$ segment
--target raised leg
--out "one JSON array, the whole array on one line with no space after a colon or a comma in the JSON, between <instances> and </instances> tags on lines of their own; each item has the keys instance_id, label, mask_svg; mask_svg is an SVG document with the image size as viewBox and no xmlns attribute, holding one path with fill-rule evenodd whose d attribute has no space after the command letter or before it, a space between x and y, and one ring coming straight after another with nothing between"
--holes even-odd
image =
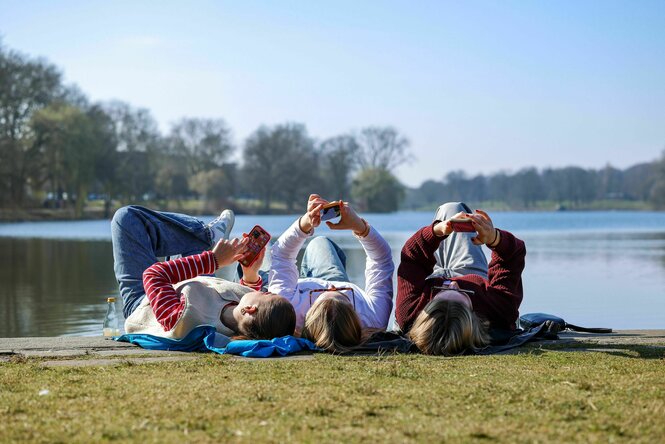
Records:
<instances>
[{"instance_id":1,"label":"raised leg","mask_svg":"<svg viewBox=\"0 0 665 444\"><path fill-rule=\"evenodd\" d=\"M481 246L474 245L471 240L475 233L466 233L454 232L443 241L442 241L437 252L437 264L432 275L433 276L450 278L451 277L475 274L487 278L488 268L488 262ZM437 210L435 216L435 220L445 220L449 219L459 212L471 213L472 212L466 204L459 202L452 202L441 205Z\"/></svg>"},{"instance_id":2,"label":"raised leg","mask_svg":"<svg viewBox=\"0 0 665 444\"><path fill-rule=\"evenodd\" d=\"M182 214L155 211L139 206L128 206L119 209L115 214L111 224L115 273L123 301L123 313L126 318L135 310L145 295L142 280L142 274L149 266L158 261L158 257L172 256L178 254L185 256L199 253L211 247L211 236L204 223L196 218Z\"/></svg>"},{"instance_id":3,"label":"raised leg","mask_svg":"<svg viewBox=\"0 0 665 444\"><path fill-rule=\"evenodd\" d=\"M339 246L329 239L321 236L322 237L316 237L310 241L305 250L301 266L300 277L312 277L319 278L331 281L349 281L348 275L346 271L346 256Z\"/></svg>"}]
</instances>

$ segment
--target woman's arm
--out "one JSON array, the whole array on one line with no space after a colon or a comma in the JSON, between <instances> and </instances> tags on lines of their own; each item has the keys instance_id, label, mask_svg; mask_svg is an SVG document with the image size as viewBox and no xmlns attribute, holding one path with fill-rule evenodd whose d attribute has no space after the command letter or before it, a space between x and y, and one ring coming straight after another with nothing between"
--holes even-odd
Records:
<instances>
[{"instance_id":1,"label":"woman's arm","mask_svg":"<svg viewBox=\"0 0 665 444\"><path fill-rule=\"evenodd\" d=\"M388 323L393 304L393 276L395 268L392 256L392 252L389 245L376 229L368 226L368 231L366 236L362 237L356 234L367 255L365 271L365 294L368 304L373 309L376 324L386 328Z\"/></svg>"},{"instance_id":2,"label":"woman's arm","mask_svg":"<svg viewBox=\"0 0 665 444\"><path fill-rule=\"evenodd\" d=\"M146 294L156 318L161 325L168 331L176 324L184 307L184 302L175 290L173 285L185 280L191 279L202 274L212 274L221 266L226 266L242 257L245 242L234 239L233 241L221 240L211 251L207 251L200 254L162 262L157 262L143 272L143 283Z\"/></svg>"},{"instance_id":3,"label":"woman's arm","mask_svg":"<svg viewBox=\"0 0 665 444\"><path fill-rule=\"evenodd\" d=\"M180 316L184 307L184 302L175 290L173 285L185 280L193 278L201 274L212 274L218 269L214 252L208 251L201 254L185 257L164 262L157 262L143 272L143 283L147 297L157 320L167 331L174 327Z\"/></svg>"},{"instance_id":4,"label":"woman's arm","mask_svg":"<svg viewBox=\"0 0 665 444\"><path fill-rule=\"evenodd\" d=\"M487 303L496 314L501 324L511 326L516 322L518 315L518 310L523 298L522 273L525 266L526 247L523 241L517 238L509 232L503 230L499 230L500 241L492 249L492 257L489 265L488 276L488 292Z\"/></svg>"},{"instance_id":5,"label":"woman's arm","mask_svg":"<svg viewBox=\"0 0 665 444\"><path fill-rule=\"evenodd\" d=\"M440 237L435 234L434 228L441 222L436 222L431 226L426 226L414 234L405 244L401 252L401 260L398 270L398 290L395 314L397 323L404 332L408 331L417 316L430 300L430 296L426 290L426 278L432 274L436 262L435 253L441 242L445 237Z\"/></svg>"},{"instance_id":6,"label":"woman's arm","mask_svg":"<svg viewBox=\"0 0 665 444\"><path fill-rule=\"evenodd\" d=\"M269 291L282 296L291 301L296 294L299 275L296 264L297 254L307 238L313 235L314 230L320 223L320 209L327 201L314 194L309 196L307 212L297 220L280 236L271 249L271 266L269 276Z\"/></svg>"}]
</instances>

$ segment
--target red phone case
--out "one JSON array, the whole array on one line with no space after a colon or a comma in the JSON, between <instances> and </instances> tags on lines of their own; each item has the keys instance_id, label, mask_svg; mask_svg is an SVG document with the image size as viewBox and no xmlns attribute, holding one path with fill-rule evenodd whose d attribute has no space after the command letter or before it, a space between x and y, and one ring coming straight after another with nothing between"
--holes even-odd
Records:
<instances>
[{"instance_id":1,"label":"red phone case","mask_svg":"<svg viewBox=\"0 0 665 444\"><path fill-rule=\"evenodd\" d=\"M239 261L243 266L248 267L252 265L255 262L261 251L268 243L271 237L271 235L264 229L258 225L255 225L247 236L249 240L247 247L250 251L250 255Z\"/></svg>"},{"instance_id":2,"label":"red phone case","mask_svg":"<svg viewBox=\"0 0 665 444\"><path fill-rule=\"evenodd\" d=\"M470 219L469 220L465 219L451 219L451 226L454 232L474 232L476 231Z\"/></svg>"}]
</instances>

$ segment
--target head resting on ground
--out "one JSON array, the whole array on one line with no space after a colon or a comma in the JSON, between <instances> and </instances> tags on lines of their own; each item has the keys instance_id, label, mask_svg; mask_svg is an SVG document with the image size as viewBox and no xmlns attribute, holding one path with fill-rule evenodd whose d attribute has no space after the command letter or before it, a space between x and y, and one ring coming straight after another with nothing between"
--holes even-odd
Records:
<instances>
[{"instance_id":1,"label":"head resting on ground","mask_svg":"<svg viewBox=\"0 0 665 444\"><path fill-rule=\"evenodd\" d=\"M486 325L481 321L468 304L459 301L434 298L417 317L408 333L409 337L423 354L451 356L462 354L469 351L475 351L489 344L489 338Z\"/></svg>"},{"instance_id":2,"label":"head resting on ground","mask_svg":"<svg viewBox=\"0 0 665 444\"><path fill-rule=\"evenodd\" d=\"M237 320L239 336L235 339L271 339L288 335L293 335L296 324L296 316L294 307L288 300L278 294L256 291L245 294L234 309L234 316Z\"/></svg>"},{"instance_id":3,"label":"head resting on ground","mask_svg":"<svg viewBox=\"0 0 665 444\"><path fill-rule=\"evenodd\" d=\"M349 351L362 342L363 332L359 317L349 299L342 293L338 291L328 291L321 294L313 304L307 313L305 319L305 324L300 336L313 342L320 348L327 351L341 353Z\"/></svg>"}]
</instances>

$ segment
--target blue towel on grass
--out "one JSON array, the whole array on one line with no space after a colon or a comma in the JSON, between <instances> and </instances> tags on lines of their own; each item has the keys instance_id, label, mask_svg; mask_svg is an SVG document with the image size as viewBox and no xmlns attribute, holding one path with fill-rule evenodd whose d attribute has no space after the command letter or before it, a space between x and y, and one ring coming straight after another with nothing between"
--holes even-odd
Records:
<instances>
[{"instance_id":1,"label":"blue towel on grass","mask_svg":"<svg viewBox=\"0 0 665 444\"><path fill-rule=\"evenodd\" d=\"M227 337L216 333L215 328L211 326L201 326L194 329L182 339L169 339L146 334L126 334L114 339L123 342L128 342L149 350L160 350L194 352L192 351L205 352L210 351L221 354L232 354L247 357L263 358L273 356L284 356L305 350L314 351L319 349L311 341L291 336L286 336L269 340L245 340L229 341Z\"/></svg>"}]
</instances>

